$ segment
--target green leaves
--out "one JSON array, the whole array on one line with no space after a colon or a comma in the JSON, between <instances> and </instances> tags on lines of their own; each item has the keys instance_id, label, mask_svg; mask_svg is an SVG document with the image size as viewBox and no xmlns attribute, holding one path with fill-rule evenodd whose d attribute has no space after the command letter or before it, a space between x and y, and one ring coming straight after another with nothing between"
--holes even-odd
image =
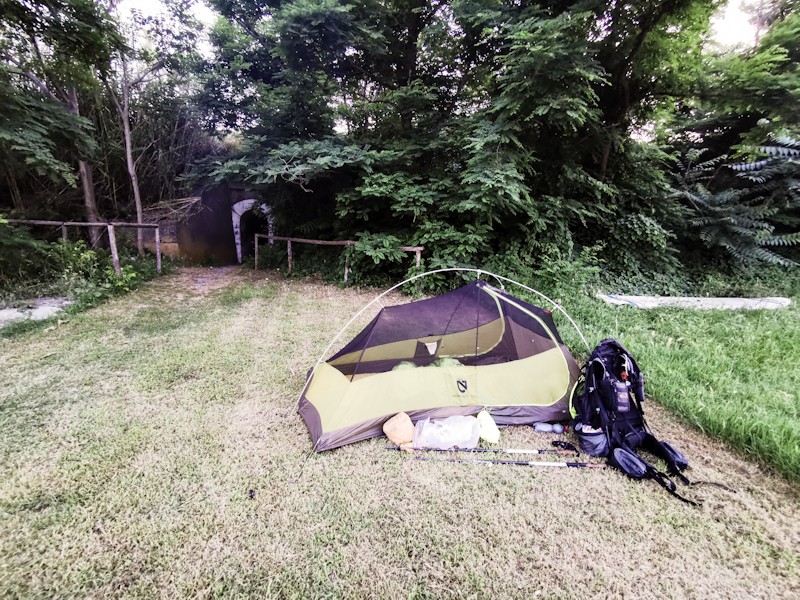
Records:
<instances>
[{"instance_id":1,"label":"green leaves","mask_svg":"<svg viewBox=\"0 0 800 600\"><path fill-rule=\"evenodd\" d=\"M593 57L587 35L592 18L592 13L564 13L549 19L540 11L532 16L503 25L504 33L507 37L508 51L500 60L502 69L496 79L500 95L494 102L490 112L509 118L517 118L565 132L574 132L599 118L596 94L592 86L605 83L603 69Z\"/></svg>"},{"instance_id":2,"label":"green leaves","mask_svg":"<svg viewBox=\"0 0 800 600\"><path fill-rule=\"evenodd\" d=\"M8 74L0 68L0 105L4 106L0 114L0 156L3 164L0 169L15 173L16 178L24 175L27 170L60 183L75 187L77 183L77 173L64 155L64 147L71 146L81 154L87 155L97 148L91 137L91 123L86 119L68 113L62 106L50 101L44 101L19 93L10 85Z\"/></svg>"},{"instance_id":3,"label":"green leaves","mask_svg":"<svg viewBox=\"0 0 800 600\"><path fill-rule=\"evenodd\" d=\"M692 159L698 159L703 152L695 151L689 156L683 171L678 177L679 189L675 194L688 202L695 214L691 222L701 240L710 248L720 247L742 262L761 261L788 267L800 266L796 261L766 248L764 246L790 246L800 243L800 231L775 232L777 227L796 227L800 222L796 217L800 206L799 164L793 159L800 155L797 142L791 139L783 139L779 145L761 148L762 153L774 157L754 163L733 165L732 169L756 184L749 187L736 189L711 190L706 187L714 167L721 159L715 159L692 166Z\"/></svg>"},{"instance_id":4,"label":"green leaves","mask_svg":"<svg viewBox=\"0 0 800 600\"><path fill-rule=\"evenodd\" d=\"M783 46L749 57L711 65L702 53L716 1L695 0L536 6L480 0L451 2L298 0L277 3L248 0L215 0L228 20L217 25L213 35L219 59L208 67L207 107L245 131L238 153L220 164L207 163L204 168L213 180L245 182L264 196L284 233L308 227L330 238L351 239L368 225L371 235L392 236L391 244L366 242L360 255L398 275L398 264L387 248L400 243L424 245L427 264L486 264L500 256L508 269L515 261L541 264L550 256L570 256L574 246L598 247L597 256L615 268L676 270L675 247L685 242L682 229L691 229L694 243L703 243L698 233L712 223L692 224L691 217L727 224L728 213L696 213L690 197L716 194L687 180L680 195L670 195L667 173L671 159L665 147L649 141L666 115L695 110L692 98L705 74L719 68L728 85L707 90L711 95L738 86L739 108L766 106L789 98L790 34L781 37ZM776 197L748 222L723 225L732 236L762 221L781 227L767 212L780 199ZM712 161L696 172L711 175L720 163ZM776 230L758 240L766 240L792 231ZM765 86L765 98L746 86ZM797 105L785 102L785 116Z\"/></svg>"},{"instance_id":5,"label":"green leaves","mask_svg":"<svg viewBox=\"0 0 800 600\"><path fill-rule=\"evenodd\" d=\"M397 237L386 234L372 234L367 231L357 234L358 239L354 248L356 252L359 252L372 259L375 265L377 265L384 261L391 262L398 262L406 258L405 252L399 249L400 241Z\"/></svg>"},{"instance_id":6,"label":"green leaves","mask_svg":"<svg viewBox=\"0 0 800 600\"><path fill-rule=\"evenodd\" d=\"M665 228L653 218L637 213L630 213L616 220L609 229L609 241L613 254L613 262L618 266L622 266L629 271L635 271L651 269L661 272L668 272L676 266L672 248L670 242L676 238L675 234Z\"/></svg>"},{"instance_id":7,"label":"green leaves","mask_svg":"<svg viewBox=\"0 0 800 600\"><path fill-rule=\"evenodd\" d=\"M517 164L523 165L523 169L530 169L533 160L522 148L521 144L512 131L516 128L499 118L495 123L484 120L479 121L467 139L468 143L466 147L469 156L466 167L460 178L467 196L454 207L459 212L471 212L479 216L480 221L488 224L501 221L505 215L515 215L528 209L531 198L523 173L517 168Z\"/></svg>"},{"instance_id":8,"label":"green leaves","mask_svg":"<svg viewBox=\"0 0 800 600\"><path fill-rule=\"evenodd\" d=\"M262 138L250 138L245 148L246 156L221 162L217 159L209 163L208 175L218 182L234 180L259 185L270 185L279 181L297 185L304 191L309 191L313 179L323 176L330 176L331 172L347 167L371 173L373 164L388 160L397 155L390 151L373 150L368 146L348 143L346 139L338 137L328 137L322 140L306 142L294 141L270 149Z\"/></svg>"}]
</instances>

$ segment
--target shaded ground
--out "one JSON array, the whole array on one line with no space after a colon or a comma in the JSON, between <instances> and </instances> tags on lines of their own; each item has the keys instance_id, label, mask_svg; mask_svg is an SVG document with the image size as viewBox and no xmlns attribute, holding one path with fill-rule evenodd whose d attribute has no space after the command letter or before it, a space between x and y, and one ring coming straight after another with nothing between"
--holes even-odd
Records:
<instances>
[{"instance_id":1,"label":"shaded ground","mask_svg":"<svg viewBox=\"0 0 800 600\"><path fill-rule=\"evenodd\" d=\"M646 409L655 433L681 447L694 467L691 478L723 482L739 490L735 495L715 487L699 487L689 492L704 504L696 509L674 500L653 483L629 481L616 472L417 462L383 449L385 440L371 440L311 457L297 479L311 445L303 421L292 410L307 372L339 329L377 293L284 279L279 273L196 268L156 281L129 295L77 316L56 330L20 336L0 343L0 596L12 598L99 597L562 598L800 598L798 490L783 479L727 450L724 445L685 427L653 402ZM503 447L546 448L554 438L575 441L570 435L535 434L531 427L511 427L501 433ZM376 314L376 306L342 337L341 346ZM407 301L395 294L386 303Z\"/></svg>"}]
</instances>

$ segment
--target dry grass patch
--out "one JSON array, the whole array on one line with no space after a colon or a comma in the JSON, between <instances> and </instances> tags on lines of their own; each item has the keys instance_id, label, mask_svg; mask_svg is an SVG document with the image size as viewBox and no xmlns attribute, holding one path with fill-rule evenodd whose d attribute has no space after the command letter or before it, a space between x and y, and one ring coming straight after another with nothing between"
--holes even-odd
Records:
<instances>
[{"instance_id":1,"label":"dry grass patch","mask_svg":"<svg viewBox=\"0 0 800 600\"><path fill-rule=\"evenodd\" d=\"M651 402L648 417L657 434L683 448L694 467L693 478L726 482L739 493L701 486L691 493L705 502L698 510L675 501L654 484L628 481L614 471L553 470L484 465L416 462L384 449L385 440L372 440L310 457L297 484L295 480L311 446L303 421L291 410L310 369L333 336L376 293L283 279L279 274L231 270L205 282L202 294L192 287L203 270L187 270L76 317L57 330L21 336L0 345L1 382L0 589L9 598L215 598L535 598L792 598L800 596L798 494L795 487L685 426ZM536 434L526 426L503 430L504 446L543 448L559 436ZM379 311L375 305L338 341L339 348ZM385 303L407 300L397 295Z\"/></svg>"}]
</instances>

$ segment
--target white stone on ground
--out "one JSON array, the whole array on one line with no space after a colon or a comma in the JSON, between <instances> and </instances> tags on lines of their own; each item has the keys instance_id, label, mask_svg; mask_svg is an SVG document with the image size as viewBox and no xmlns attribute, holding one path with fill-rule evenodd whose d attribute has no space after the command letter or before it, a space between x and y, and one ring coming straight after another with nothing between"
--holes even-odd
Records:
<instances>
[{"instance_id":1,"label":"white stone on ground","mask_svg":"<svg viewBox=\"0 0 800 600\"><path fill-rule=\"evenodd\" d=\"M49 318L56 315L73 302L63 297L44 297L26 301L33 307L29 308L8 308L0 310L0 327L10 323L27 319L36 320L41 320Z\"/></svg>"},{"instance_id":2,"label":"white stone on ground","mask_svg":"<svg viewBox=\"0 0 800 600\"><path fill-rule=\"evenodd\" d=\"M745 309L749 310L785 308L792 304L792 300L788 298L776 297L754 298L719 298L640 296L597 294L597 297L611 304L620 305L628 305L643 309L650 309L662 307L702 309Z\"/></svg>"}]
</instances>

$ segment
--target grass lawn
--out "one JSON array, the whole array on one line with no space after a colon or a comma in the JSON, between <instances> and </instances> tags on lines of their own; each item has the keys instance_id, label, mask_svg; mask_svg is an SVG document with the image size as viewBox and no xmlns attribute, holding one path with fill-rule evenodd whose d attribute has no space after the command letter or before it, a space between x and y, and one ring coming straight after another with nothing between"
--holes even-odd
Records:
<instances>
[{"instance_id":1,"label":"grass lawn","mask_svg":"<svg viewBox=\"0 0 800 600\"><path fill-rule=\"evenodd\" d=\"M702 431L724 441L744 454L772 467L800 484L800 367L797 362L800 351L800 297L795 297L792 306L786 309L748 311L668 309L643 310L628 306L612 306L585 296L564 299L567 310L577 320L590 344L594 345L608 337L618 338L630 350L645 374L647 394ZM558 328L574 353L588 359L588 352L572 326L560 318Z\"/></svg>"},{"instance_id":2,"label":"grass lawn","mask_svg":"<svg viewBox=\"0 0 800 600\"><path fill-rule=\"evenodd\" d=\"M697 509L676 501L651 482L632 482L612 470L545 469L411 461L383 449L385 440L371 440L310 457L298 479L311 446L305 425L292 409L309 370L333 336L376 293L285 279L275 273L197 268L156 281L56 326L0 340L0 598L800 598L800 495L798 491L798 369L793 364L800 328L797 308L773 313L695 313L667 310L648 312L610 307L586 296L562 299L592 343L613 335L628 345L648 377L648 391L674 412L650 402L647 414L655 433L683 449L693 467L690 478L726 482L738 494L705 485L689 492L704 505ZM503 429L502 445L543 449L559 436L534 433L529 426ZM560 331L579 355L578 337L563 324ZM374 317L377 307L351 328L343 343ZM385 303L408 301L396 294Z\"/></svg>"}]
</instances>

